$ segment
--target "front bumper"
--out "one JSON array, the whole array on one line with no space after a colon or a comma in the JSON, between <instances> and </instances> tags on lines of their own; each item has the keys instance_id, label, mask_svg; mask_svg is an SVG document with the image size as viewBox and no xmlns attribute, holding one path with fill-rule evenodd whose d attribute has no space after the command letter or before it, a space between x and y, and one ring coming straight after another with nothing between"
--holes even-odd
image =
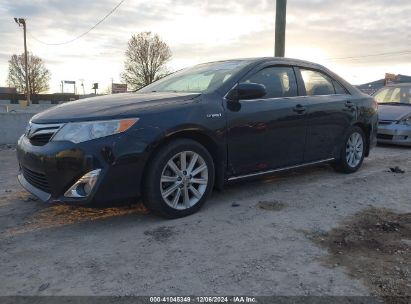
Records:
<instances>
[{"instance_id":1,"label":"front bumper","mask_svg":"<svg viewBox=\"0 0 411 304\"><path fill-rule=\"evenodd\" d=\"M24 188L45 202L58 202L78 204L103 203L140 197L140 187L144 166L148 158L148 149L150 140L146 137L156 136L155 131L131 130L124 134L115 135L77 144L69 142L49 142L42 146L34 146L27 137L23 136L19 139L17 147L17 155L20 168L19 181ZM70 198L64 196L65 192L79 179L85 174L96 169L101 169L97 182L89 195L81 198Z\"/></svg>"},{"instance_id":2,"label":"front bumper","mask_svg":"<svg viewBox=\"0 0 411 304\"><path fill-rule=\"evenodd\" d=\"M22 173L20 172L18 175L18 180L23 187L24 188L28 191L33 194L41 200L45 202L49 201L51 198L51 194L37 188L28 182Z\"/></svg>"},{"instance_id":3,"label":"front bumper","mask_svg":"<svg viewBox=\"0 0 411 304\"><path fill-rule=\"evenodd\" d=\"M411 146L411 126L402 125L395 123L386 125L380 124L378 128L377 139L379 143L392 144L408 146Z\"/></svg>"}]
</instances>

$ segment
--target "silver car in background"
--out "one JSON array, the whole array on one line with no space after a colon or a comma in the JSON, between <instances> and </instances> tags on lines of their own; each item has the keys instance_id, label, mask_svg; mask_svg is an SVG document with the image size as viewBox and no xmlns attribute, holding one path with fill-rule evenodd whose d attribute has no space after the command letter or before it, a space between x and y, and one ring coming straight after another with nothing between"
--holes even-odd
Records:
<instances>
[{"instance_id":1,"label":"silver car in background","mask_svg":"<svg viewBox=\"0 0 411 304\"><path fill-rule=\"evenodd\" d=\"M384 87L375 93L374 97L379 104L379 121L377 137L378 142L382 143L402 145L411 146L411 83L402 83L400 84L391 84Z\"/></svg>"}]
</instances>

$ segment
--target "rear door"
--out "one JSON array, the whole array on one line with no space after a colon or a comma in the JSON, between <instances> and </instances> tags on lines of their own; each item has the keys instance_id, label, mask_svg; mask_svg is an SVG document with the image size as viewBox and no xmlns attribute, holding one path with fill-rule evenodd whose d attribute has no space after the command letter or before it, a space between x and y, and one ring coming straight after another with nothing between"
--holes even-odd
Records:
<instances>
[{"instance_id":1,"label":"rear door","mask_svg":"<svg viewBox=\"0 0 411 304\"><path fill-rule=\"evenodd\" d=\"M302 86L305 91L308 125L307 144L305 148L304 162L310 162L332 158L339 153L339 149L347 131L356 117L356 105L352 102L351 97L346 89L339 83L323 72L318 70L303 68L298 69L299 76L299 81L303 83Z\"/></svg>"},{"instance_id":2,"label":"rear door","mask_svg":"<svg viewBox=\"0 0 411 304\"><path fill-rule=\"evenodd\" d=\"M240 100L239 108L233 109L227 108L228 138L228 153L233 175L240 175L299 164L303 162L304 147L306 138L307 124L305 109L302 103L304 97L299 97L295 73L293 67L287 66L266 66L250 74L240 81L263 84L266 88L267 94L263 98L251 100Z\"/></svg>"}]
</instances>

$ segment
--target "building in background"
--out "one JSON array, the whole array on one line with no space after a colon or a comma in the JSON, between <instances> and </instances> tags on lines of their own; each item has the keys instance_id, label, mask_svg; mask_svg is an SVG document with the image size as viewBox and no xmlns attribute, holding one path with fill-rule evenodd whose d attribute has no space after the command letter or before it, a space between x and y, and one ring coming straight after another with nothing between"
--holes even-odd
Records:
<instances>
[{"instance_id":1,"label":"building in background","mask_svg":"<svg viewBox=\"0 0 411 304\"><path fill-rule=\"evenodd\" d=\"M0 94L17 94L17 89L12 87L0 87Z\"/></svg>"},{"instance_id":2,"label":"building in background","mask_svg":"<svg viewBox=\"0 0 411 304\"><path fill-rule=\"evenodd\" d=\"M386 73L385 78L357 86L361 91L367 94L371 95L386 85L390 83L411 83L411 76L409 76L398 74L398 75Z\"/></svg>"}]
</instances>

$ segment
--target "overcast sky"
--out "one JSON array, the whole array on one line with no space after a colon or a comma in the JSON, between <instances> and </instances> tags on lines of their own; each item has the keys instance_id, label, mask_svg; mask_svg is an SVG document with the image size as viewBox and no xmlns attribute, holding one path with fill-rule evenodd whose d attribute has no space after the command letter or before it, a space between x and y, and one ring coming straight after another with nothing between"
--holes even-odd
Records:
<instances>
[{"instance_id":1,"label":"overcast sky","mask_svg":"<svg viewBox=\"0 0 411 304\"><path fill-rule=\"evenodd\" d=\"M29 51L42 58L52 74L50 92L58 92L61 80L85 80L86 93L91 90L91 83L98 81L103 92L113 80L119 82L124 60L124 52L131 35L143 31L151 31L158 34L170 46L174 56L168 67L173 70L202 62L243 57L273 56L274 47L275 0L127 0L107 19L89 34L74 42L59 46L48 46L37 42L34 38L49 43L57 43L69 40L86 31L111 10L120 0L79 1L67 0L0 0L0 86L7 86L8 60L13 53L23 53L23 31L14 22L13 17L27 17ZM286 56L308 60L323 64L354 84L358 84L382 78L385 72L411 75L411 0L288 0L286 48ZM408 53L351 59L334 59L395 52L408 51Z\"/></svg>"}]
</instances>

